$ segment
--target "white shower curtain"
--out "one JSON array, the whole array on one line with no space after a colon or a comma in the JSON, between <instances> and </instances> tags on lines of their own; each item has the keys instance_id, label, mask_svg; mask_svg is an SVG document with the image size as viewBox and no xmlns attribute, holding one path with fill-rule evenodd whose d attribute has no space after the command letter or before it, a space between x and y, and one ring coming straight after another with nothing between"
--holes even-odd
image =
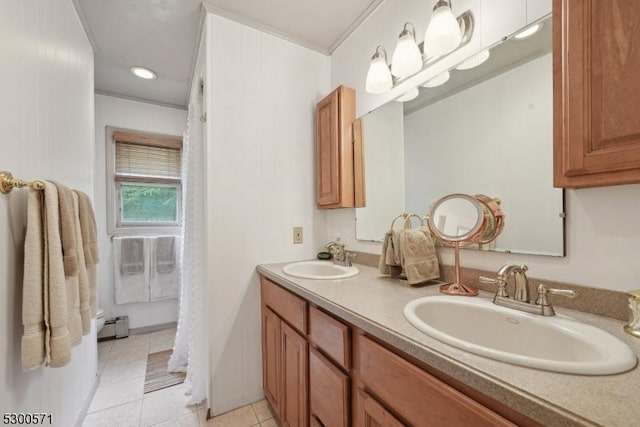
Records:
<instances>
[{"instance_id":1,"label":"white shower curtain","mask_svg":"<svg viewBox=\"0 0 640 427\"><path fill-rule=\"evenodd\" d=\"M204 197L203 191L204 175L203 124L200 119L202 115L201 97L197 96L195 101L190 103L188 111L188 125L183 141L183 165L182 232L183 238L180 253L182 263L181 282L180 309L175 345L168 366L169 371L187 372L185 383L187 390L189 404L196 404L206 399L207 391L208 368L206 353L206 324L205 301L206 297L205 278Z\"/></svg>"}]
</instances>

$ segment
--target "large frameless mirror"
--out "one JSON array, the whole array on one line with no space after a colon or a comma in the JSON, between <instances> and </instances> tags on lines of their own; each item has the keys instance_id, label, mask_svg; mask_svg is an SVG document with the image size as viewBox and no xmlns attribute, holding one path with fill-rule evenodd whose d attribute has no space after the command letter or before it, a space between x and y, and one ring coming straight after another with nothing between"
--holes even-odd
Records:
<instances>
[{"instance_id":1,"label":"large frameless mirror","mask_svg":"<svg viewBox=\"0 0 640 427\"><path fill-rule=\"evenodd\" d=\"M526 38L517 38L519 33L460 64L455 68L421 86L417 98L404 102L391 101L361 118L365 160L367 207L356 209L356 239L382 242L390 219L402 212L427 213L442 194L458 193L473 194L490 194L501 200L501 207L508 216L509 227L490 245L478 245L484 250L554 256L564 256L564 226L563 191L553 187L552 154L553 125L552 86L552 25L550 16L538 23L539 30Z\"/></svg>"}]
</instances>

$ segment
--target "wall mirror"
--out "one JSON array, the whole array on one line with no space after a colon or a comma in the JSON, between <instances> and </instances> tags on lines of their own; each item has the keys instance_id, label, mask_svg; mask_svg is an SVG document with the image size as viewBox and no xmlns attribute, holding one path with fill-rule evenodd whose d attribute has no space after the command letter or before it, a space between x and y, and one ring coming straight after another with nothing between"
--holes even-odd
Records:
<instances>
[{"instance_id":1,"label":"wall mirror","mask_svg":"<svg viewBox=\"0 0 640 427\"><path fill-rule=\"evenodd\" d=\"M370 241L382 241L390 219L403 212L414 212L424 216L441 195L450 193L489 194L500 199L509 225L492 245L479 245L482 250L554 256L564 256L564 209L562 189L553 188L552 155L553 134L552 77L552 25L550 16L538 23L540 29L529 37L517 38L520 32L456 66L444 75L438 76L420 87L417 98L403 102L392 101L361 117L365 162L367 207L356 209L356 239Z\"/></svg>"}]
</instances>

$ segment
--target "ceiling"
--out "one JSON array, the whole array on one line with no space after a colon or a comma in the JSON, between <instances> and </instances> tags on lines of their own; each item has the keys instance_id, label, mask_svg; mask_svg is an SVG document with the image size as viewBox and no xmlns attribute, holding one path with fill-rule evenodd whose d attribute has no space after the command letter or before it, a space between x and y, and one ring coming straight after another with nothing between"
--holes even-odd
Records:
<instances>
[{"instance_id":1,"label":"ceiling","mask_svg":"<svg viewBox=\"0 0 640 427\"><path fill-rule=\"evenodd\" d=\"M95 52L95 92L183 108L187 105L190 81L197 51L201 20L201 0L74 0L75 5ZM325 54L331 53L383 0L268 0L205 0L206 10L276 35ZM129 70L131 66L143 66L151 69L158 74L157 80L142 80L132 75Z\"/></svg>"}]
</instances>

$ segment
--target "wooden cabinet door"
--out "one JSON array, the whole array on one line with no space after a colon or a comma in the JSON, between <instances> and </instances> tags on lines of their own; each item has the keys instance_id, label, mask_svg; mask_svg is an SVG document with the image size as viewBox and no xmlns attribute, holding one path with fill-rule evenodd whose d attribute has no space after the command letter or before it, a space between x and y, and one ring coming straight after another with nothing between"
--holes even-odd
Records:
<instances>
[{"instance_id":1,"label":"wooden cabinet door","mask_svg":"<svg viewBox=\"0 0 640 427\"><path fill-rule=\"evenodd\" d=\"M312 424L317 424L327 427L347 427L349 424L349 397L350 385L349 378L336 367L327 359L314 349L311 349L309 355L309 377L310 389L309 393L310 407L310 413Z\"/></svg>"},{"instance_id":2,"label":"wooden cabinet door","mask_svg":"<svg viewBox=\"0 0 640 427\"><path fill-rule=\"evenodd\" d=\"M361 424L355 427L403 427L404 425L369 395L365 391L358 389L358 395L359 403L358 407L361 412L357 418Z\"/></svg>"},{"instance_id":3,"label":"wooden cabinet door","mask_svg":"<svg viewBox=\"0 0 640 427\"><path fill-rule=\"evenodd\" d=\"M590 187L640 182L640 79L637 74L640 67L640 47L637 42L640 29L640 0L553 0L554 62L554 186L559 187Z\"/></svg>"},{"instance_id":4,"label":"wooden cabinet door","mask_svg":"<svg viewBox=\"0 0 640 427\"><path fill-rule=\"evenodd\" d=\"M262 316L262 348L263 370L263 387L266 397L271 405L278 414L281 412L281 385L282 376L281 371L282 367L281 362L281 356L282 338L281 327L282 323L275 313L263 305Z\"/></svg>"},{"instance_id":5,"label":"wooden cabinet door","mask_svg":"<svg viewBox=\"0 0 640 427\"><path fill-rule=\"evenodd\" d=\"M340 86L316 105L316 197L318 208L364 207L362 176L358 177L358 191L356 187L354 169L356 160L354 156L354 141L352 125L355 119L355 91L344 86ZM361 149L357 154L358 168L363 170ZM355 197L356 191L358 195L357 205Z\"/></svg>"},{"instance_id":6,"label":"wooden cabinet door","mask_svg":"<svg viewBox=\"0 0 640 427\"><path fill-rule=\"evenodd\" d=\"M308 345L304 337L301 336L285 323L281 323L282 327L282 402L280 418L283 426L288 427L307 427L309 418L307 401L308 397Z\"/></svg>"},{"instance_id":7,"label":"wooden cabinet door","mask_svg":"<svg viewBox=\"0 0 640 427\"><path fill-rule=\"evenodd\" d=\"M339 204L340 200L340 181L341 177L340 164L339 142L340 138L339 119L339 91L334 91L317 105L316 114L316 179L317 203L319 207L329 206Z\"/></svg>"}]
</instances>

